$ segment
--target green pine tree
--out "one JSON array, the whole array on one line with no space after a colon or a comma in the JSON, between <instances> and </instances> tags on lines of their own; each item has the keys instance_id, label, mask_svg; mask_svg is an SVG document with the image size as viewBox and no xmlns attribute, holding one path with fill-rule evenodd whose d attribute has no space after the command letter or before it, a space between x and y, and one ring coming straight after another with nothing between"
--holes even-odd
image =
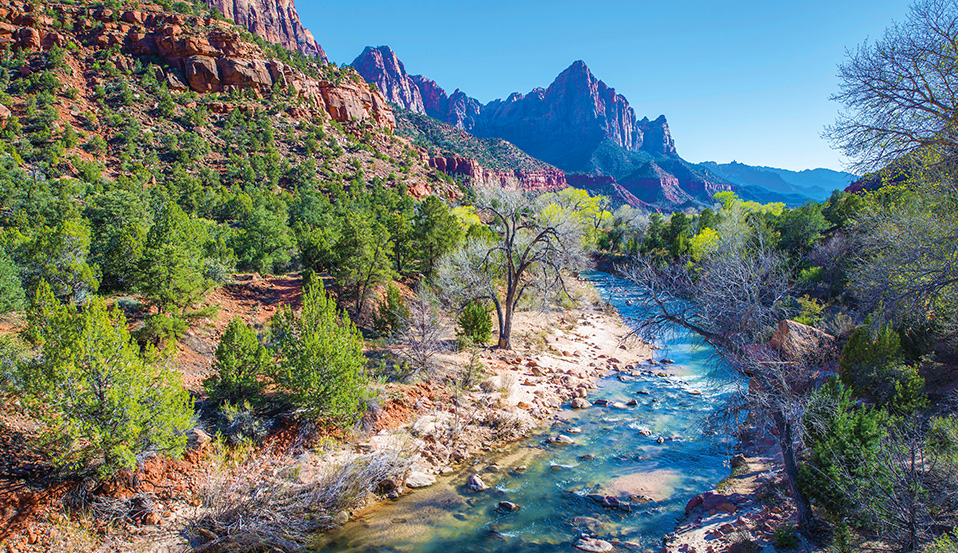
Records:
<instances>
[{"instance_id":1,"label":"green pine tree","mask_svg":"<svg viewBox=\"0 0 958 553\"><path fill-rule=\"evenodd\" d=\"M47 449L57 466L85 472L95 468L98 475L105 478L122 468L131 469L137 465L136 456L149 449L176 455L183 452L193 413L192 400L175 371L153 364L142 357L138 347L129 334L124 316L114 307L109 307L102 299L94 297L81 309L71 304L61 304L44 281L38 287L27 334L38 347L39 353L32 362L22 365L19 373L24 399L36 418L43 423Z\"/></svg>"},{"instance_id":2,"label":"green pine tree","mask_svg":"<svg viewBox=\"0 0 958 553\"><path fill-rule=\"evenodd\" d=\"M317 280L304 292L302 312L297 315L288 305L274 316L272 327L278 361L274 378L295 405L311 416L346 423L356 420L363 412L366 378L362 335L345 313L337 312L335 301L326 292L321 280Z\"/></svg>"}]
</instances>

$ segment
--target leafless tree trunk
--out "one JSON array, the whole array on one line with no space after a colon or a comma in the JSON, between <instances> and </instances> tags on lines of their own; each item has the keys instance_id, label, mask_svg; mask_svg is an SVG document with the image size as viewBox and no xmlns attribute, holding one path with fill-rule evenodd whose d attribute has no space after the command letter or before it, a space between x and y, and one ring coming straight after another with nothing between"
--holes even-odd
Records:
<instances>
[{"instance_id":1,"label":"leafless tree trunk","mask_svg":"<svg viewBox=\"0 0 958 553\"><path fill-rule=\"evenodd\" d=\"M402 375L408 377L427 372L434 368L435 357L446 349L443 339L445 326L439 312L435 296L426 287L420 287L415 298L409 305L409 314L399 335L398 342L406 346L401 351L401 355L411 368L410 374Z\"/></svg>"},{"instance_id":2,"label":"leafless tree trunk","mask_svg":"<svg viewBox=\"0 0 958 553\"><path fill-rule=\"evenodd\" d=\"M802 409L805 378L805 363L782 359L765 345L774 327L788 315L787 301L792 290L791 278L785 258L771 248L760 231L745 228L735 230L723 229L721 243L694 270L681 261L663 266L651 259L641 258L620 270L624 276L642 287L655 311L643 324L647 332L658 333L672 326L683 328L700 336L738 371L752 379L747 396L748 409L756 419L769 421L777 428L787 476L794 500L800 529L806 536L814 523L808 499L797 485L798 474L796 452Z\"/></svg>"},{"instance_id":3,"label":"leafless tree trunk","mask_svg":"<svg viewBox=\"0 0 958 553\"><path fill-rule=\"evenodd\" d=\"M499 237L493 241L471 240L457 250L440 259L437 269L437 284L450 299L461 305L477 299L490 299L495 307L499 326L497 347L511 350L511 335L514 313L519 302L532 295L543 303L565 290L564 276L568 271L580 269L584 262L582 244L581 225L567 212L560 210L535 211L528 198L519 191L496 188L490 188L483 191L476 205L483 214L490 219L491 226Z\"/></svg>"}]
</instances>

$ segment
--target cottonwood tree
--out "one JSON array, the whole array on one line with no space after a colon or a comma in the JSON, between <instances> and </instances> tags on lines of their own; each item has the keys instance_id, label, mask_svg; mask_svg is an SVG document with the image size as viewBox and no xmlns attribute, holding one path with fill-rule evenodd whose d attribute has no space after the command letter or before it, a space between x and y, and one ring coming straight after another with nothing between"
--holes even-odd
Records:
<instances>
[{"instance_id":1,"label":"cottonwood tree","mask_svg":"<svg viewBox=\"0 0 958 553\"><path fill-rule=\"evenodd\" d=\"M872 44L865 43L848 53L846 61L839 66L840 91L831 98L846 106L835 123L826 129L825 135L862 169L873 170L919 151L932 151L946 159L958 152L958 99L955 94L958 86L958 4L952 0L918 0L911 8L905 20L888 27L882 37Z\"/></svg>"},{"instance_id":2,"label":"cottonwood tree","mask_svg":"<svg viewBox=\"0 0 958 553\"><path fill-rule=\"evenodd\" d=\"M749 390L738 396L729 407L747 409L754 420L771 422L777 430L787 477L796 506L800 530L807 534L813 522L809 501L798 485L798 470L796 450L805 388L806 364L815 360L783 358L765 345L776 325L788 315L788 301L793 288L786 258L772 248L765 232L744 225L744 218L731 218L720 230L720 239L694 268L682 261L664 264L650 257L640 257L622 271L625 277L642 287L653 309L644 324L645 332L658 333L678 326L694 333L708 343L740 373L751 378Z\"/></svg>"},{"instance_id":3,"label":"cottonwood tree","mask_svg":"<svg viewBox=\"0 0 958 553\"><path fill-rule=\"evenodd\" d=\"M565 291L564 275L583 266L582 226L570 212L563 209L535 210L529 199L521 191L489 187L481 192L475 206L487 219L495 235L495 239L471 238L457 249L442 257L437 265L437 284L443 292L460 306L477 299L489 299L495 307L498 321L498 348L511 349L511 336L514 313L519 302L527 298L545 302Z\"/></svg>"}]
</instances>

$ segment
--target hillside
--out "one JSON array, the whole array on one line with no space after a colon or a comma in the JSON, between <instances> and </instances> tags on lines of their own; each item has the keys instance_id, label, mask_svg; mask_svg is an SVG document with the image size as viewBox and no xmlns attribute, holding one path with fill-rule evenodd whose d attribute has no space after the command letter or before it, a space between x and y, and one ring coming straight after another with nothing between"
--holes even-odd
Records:
<instances>
[{"instance_id":1,"label":"hillside","mask_svg":"<svg viewBox=\"0 0 958 553\"><path fill-rule=\"evenodd\" d=\"M229 22L191 13L166 13L158 5L141 5L136 11L90 10L72 5L51 3L41 13L10 10L3 18L0 40L20 50L2 59L5 94L1 102L9 110L4 139L26 166L40 170L49 179L68 177L81 179L122 178L167 184L184 176L210 184L239 185L248 171L253 182L292 187L303 181L351 180L359 174L364 181L375 179L397 186L401 184L423 197L438 180L417 149L392 135L396 120L387 102L351 70L324 65L265 42ZM309 164L309 174L295 171Z\"/></svg>"}]
</instances>

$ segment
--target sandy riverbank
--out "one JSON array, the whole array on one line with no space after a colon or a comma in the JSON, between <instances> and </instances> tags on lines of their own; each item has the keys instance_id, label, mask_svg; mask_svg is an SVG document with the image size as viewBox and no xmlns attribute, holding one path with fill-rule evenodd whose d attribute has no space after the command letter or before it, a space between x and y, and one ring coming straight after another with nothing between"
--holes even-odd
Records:
<instances>
[{"instance_id":1,"label":"sandy riverbank","mask_svg":"<svg viewBox=\"0 0 958 553\"><path fill-rule=\"evenodd\" d=\"M380 403L366 422L375 426L366 434L347 440L345 447L308 451L288 460L302 469L299 477L306 480L319 467L332 466L349 456L375 454L377 450L400 448L411 457L409 475L428 478L461 470L483 456L523 437L552 420L560 407L574 398L586 398L598 379L617 370L627 370L652 356L653 347L636 338L614 310L601 303L592 285L579 281L572 286L577 307L559 312L522 311L514 320L513 351L485 348L476 353L451 351L437 355L435 368L418 382L408 384L392 383L379 388ZM169 518L162 527L149 528L129 547L164 552L188 550L184 531L185 521L195 517L202 507L171 506L179 515ZM457 390L454 384L462 367L475 360L483 364L482 374L472 391ZM370 495L363 506L348 514L355 519L384 499ZM409 486L403 484L402 493L409 493Z\"/></svg>"}]
</instances>

